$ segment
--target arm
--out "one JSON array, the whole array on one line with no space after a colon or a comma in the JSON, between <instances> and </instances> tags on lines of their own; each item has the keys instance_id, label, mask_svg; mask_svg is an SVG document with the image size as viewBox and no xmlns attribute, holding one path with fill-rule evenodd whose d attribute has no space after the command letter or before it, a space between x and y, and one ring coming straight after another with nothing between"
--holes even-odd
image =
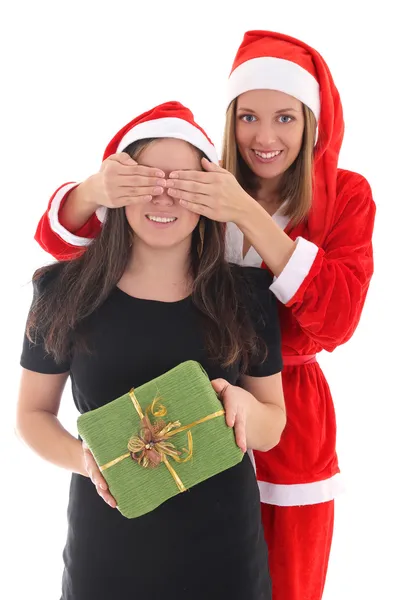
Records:
<instances>
[{"instance_id":1,"label":"arm","mask_svg":"<svg viewBox=\"0 0 400 600\"><path fill-rule=\"evenodd\" d=\"M280 373L266 377L253 377L245 375L241 377L241 385L251 396L253 400L249 402L249 407L247 419L247 447L256 450L267 451L276 446L279 442L283 431L286 425L286 413L281 375Z\"/></svg>"},{"instance_id":2,"label":"arm","mask_svg":"<svg viewBox=\"0 0 400 600\"><path fill-rule=\"evenodd\" d=\"M225 407L227 425L235 428L235 434L238 446L245 452L247 448L264 451L269 450L278 444L286 422L286 415L281 375L282 365L280 326L276 299L268 288L264 273L260 269L240 268L245 275L246 291L237 289L237 293L245 293L242 299L249 312L259 344L251 356L245 373L241 375L238 386L229 385L224 379L213 380L213 385Z\"/></svg>"},{"instance_id":3,"label":"arm","mask_svg":"<svg viewBox=\"0 0 400 600\"><path fill-rule=\"evenodd\" d=\"M281 302L292 309L292 314L304 332L324 349L330 351L349 340L358 325L373 271L373 261L372 238L376 210L369 183L359 175L353 175L343 185L339 192L334 225L322 248L302 238L298 238L294 252L270 288ZM269 235L265 234L265 240L258 240L258 251L268 266L269 252Z\"/></svg>"},{"instance_id":4,"label":"arm","mask_svg":"<svg viewBox=\"0 0 400 600\"><path fill-rule=\"evenodd\" d=\"M64 387L69 375L70 363L68 356L62 362L56 362L51 354L46 351L44 341L39 331L35 330L32 342L25 332L20 362L22 369L16 419L16 430L20 437L42 458L60 467L82 475L90 477L101 497L113 507L117 505L109 492L106 482L102 476L91 453L81 442L66 431L57 418ZM37 299L52 279L59 271L58 267L47 272L43 277L34 279L34 299L31 310L34 306Z\"/></svg>"},{"instance_id":5,"label":"arm","mask_svg":"<svg viewBox=\"0 0 400 600\"><path fill-rule=\"evenodd\" d=\"M116 508L116 501L109 492L107 484L100 471L91 453L81 442L66 431L57 418L63 390L68 377L69 373L63 373L51 374L35 372L26 369L22 370L17 408L16 431L20 438L34 451L42 458L57 466L90 478L95 486L98 493L111 507Z\"/></svg>"},{"instance_id":6,"label":"arm","mask_svg":"<svg viewBox=\"0 0 400 600\"><path fill-rule=\"evenodd\" d=\"M167 183L168 193L189 210L218 221L236 223L250 243L256 249L266 265L276 277L270 289L281 302L292 309L291 313L305 333L323 348L330 351L350 338L358 324L373 270L372 236L375 216L375 206L368 182L358 174L339 171L334 225L322 248L301 237L294 241L277 225L266 211L245 192L229 172L214 164L202 159L203 168L208 172L182 171L172 172Z\"/></svg>"},{"instance_id":7,"label":"arm","mask_svg":"<svg viewBox=\"0 0 400 600\"><path fill-rule=\"evenodd\" d=\"M17 417L16 428L20 438L26 442L28 446L44 459L60 467L82 475L87 476L81 442L75 438L63 428L57 417L63 390L68 377L69 373L55 374L43 374L23 369L20 384L20 388L17 409Z\"/></svg>"},{"instance_id":8,"label":"arm","mask_svg":"<svg viewBox=\"0 0 400 600\"><path fill-rule=\"evenodd\" d=\"M76 258L82 254L91 240L99 235L101 228L101 222L90 204L85 202L83 198L86 190L86 182L79 185L75 183L68 183L57 189L50 199L48 207L39 222L35 234L35 239L43 249L58 260L68 260Z\"/></svg>"},{"instance_id":9,"label":"arm","mask_svg":"<svg viewBox=\"0 0 400 600\"><path fill-rule=\"evenodd\" d=\"M163 187L165 183L163 171L139 165L125 153L120 153L108 157L102 164L100 171L90 177L80 184L70 183L61 186L51 197L47 210L40 220L35 235L35 239L42 248L58 260L67 260L75 258L81 255L89 243L100 234L102 225L108 208L120 208L132 203L139 203L148 202L153 196L163 194Z\"/></svg>"}]
</instances>

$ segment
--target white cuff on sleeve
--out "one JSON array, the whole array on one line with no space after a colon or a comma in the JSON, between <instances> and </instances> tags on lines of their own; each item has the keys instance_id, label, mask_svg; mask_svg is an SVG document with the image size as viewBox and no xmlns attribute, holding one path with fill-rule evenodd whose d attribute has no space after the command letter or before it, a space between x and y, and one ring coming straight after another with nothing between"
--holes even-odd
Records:
<instances>
[{"instance_id":1,"label":"white cuff on sleeve","mask_svg":"<svg viewBox=\"0 0 400 600\"><path fill-rule=\"evenodd\" d=\"M92 240L89 238L82 237L75 235L62 226L59 220L59 212L62 201L67 193L77 186L76 182L65 185L57 192L52 201L51 206L48 212L48 216L51 229L62 239L67 243L71 245L80 247L88 245Z\"/></svg>"},{"instance_id":2,"label":"white cuff on sleeve","mask_svg":"<svg viewBox=\"0 0 400 600\"><path fill-rule=\"evenodd\" d=\"M283 270L279 276L275 277L270 289L281 303L286 304L291 300L298 290L306 277L309 273L318 251L318 246L311 242L301 237L296 238L296 247L291 257Z\"/></svg>"}]
</instances>

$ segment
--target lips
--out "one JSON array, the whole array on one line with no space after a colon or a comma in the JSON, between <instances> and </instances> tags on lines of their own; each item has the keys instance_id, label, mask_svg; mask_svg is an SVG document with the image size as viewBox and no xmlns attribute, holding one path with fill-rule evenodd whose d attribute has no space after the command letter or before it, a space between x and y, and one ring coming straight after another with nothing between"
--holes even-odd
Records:
<instances>
[{"instance_id":1,"label":"lips","mask_svg":"<svg viewBox=\"0 0 400 600\"><path fill-rule=\"evenodd\" d=\"M166 212L159 212L155 213L149 213L145 215L147 221L149 225L157 229L163 229L171 227L177 222L178 218L170 213Z\"/></svg>"},{"instance_id":2,"label":"lips","mask_svg":"<svg viewBox=\"0 0 400 600\"><path fill-rule=\"evenodd\" d=\"M270 159L274 158L282 153L282 150L276 150L262 151L254 149L253 151L259 158L266 159Z\"/></svg>"},{"instance_id":3,"label":"lips","mask_svg":"<svg viewBox=\"0 0 400 600\"><path fill-rule=\"evenodd\" d=\"M146 215L146 218L152 222L159 223L172 223L176 221L177 217L172 216L170 217L166 217L151 215Z\"/></svg>"},{"instance_id":4,"label":"lips","mask_svg":"<svg viewBox=\"0 0 400 600\"><path fill-rule=\"evenodd\" d=\"M279 160L282 155L284 151L282 150L272 150L264 151L253 149L251 150L252 158L252 162L260 164L268 164L273 163Z\"/></svg>"}]
</instances>

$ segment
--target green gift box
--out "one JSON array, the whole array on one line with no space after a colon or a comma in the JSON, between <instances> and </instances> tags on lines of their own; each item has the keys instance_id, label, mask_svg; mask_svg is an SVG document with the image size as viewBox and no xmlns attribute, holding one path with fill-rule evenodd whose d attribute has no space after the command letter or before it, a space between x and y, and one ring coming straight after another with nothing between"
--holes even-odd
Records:
<instances>
[{"instance_id":1,"label":"green gift box","mask_svg":"<svg viewBox=\"0 0 400 600\"><path fill-rule=\"evenodd\" d=\"M219 473L239 463L243 457L243 453L236 444L233 430L226 425L224 409L215 392L207 375L201 365L194 361L187 361L106 405L78 417L78 432L89 447L105 479L121 513L128 518L134 518L150 512L170 498Z\"/></svg>"}]
</instances>

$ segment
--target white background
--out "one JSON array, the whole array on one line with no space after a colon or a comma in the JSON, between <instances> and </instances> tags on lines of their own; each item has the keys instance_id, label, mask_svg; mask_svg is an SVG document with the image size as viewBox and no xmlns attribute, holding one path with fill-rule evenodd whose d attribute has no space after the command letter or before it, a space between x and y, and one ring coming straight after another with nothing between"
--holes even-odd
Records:
<instances>
[{"instance_id":1,"label":"white background","mask_svg":"<svg viewBox=\"0 0 400 600\"><path fill-rule=\"evenodd\" d=\"M336 527L324 600L400 599L398 583L399 503L395 492L399 471L399 356L398 293L397 225L399 217L399 96L395 92L399 58L395 18L388 2L382 1L368 8L366 2L273 2L250 0L240 3L229 1L143 2L110 0L106 2L11 2L0 14L1 74L1 238L1 403L0 432L1 456L0 533L3 573L0 579L0 596L9 600L58 600L60 592L69 475L41 461L16 440L13 430L22 335L31 297L30 278L35 268L50 260L33 240L34 230L52 191L64 181L83 179L98 169L104 147L113 134L129 119L163 101L175 99L187 104L220 148L224 118L224 86L237 48L247 29L271 29L298 37L319 50L329 64L342 98L347 129L339 166L363 173L371 183L378 209L374 240L376 269L360 326L351 341L331 354L322 354L320 360L330 382L337 409L339 454L348 492L337 501ZM76 414L69 391L64 395L60 418L75 433Z\"/></svg>"}]
</instances>

